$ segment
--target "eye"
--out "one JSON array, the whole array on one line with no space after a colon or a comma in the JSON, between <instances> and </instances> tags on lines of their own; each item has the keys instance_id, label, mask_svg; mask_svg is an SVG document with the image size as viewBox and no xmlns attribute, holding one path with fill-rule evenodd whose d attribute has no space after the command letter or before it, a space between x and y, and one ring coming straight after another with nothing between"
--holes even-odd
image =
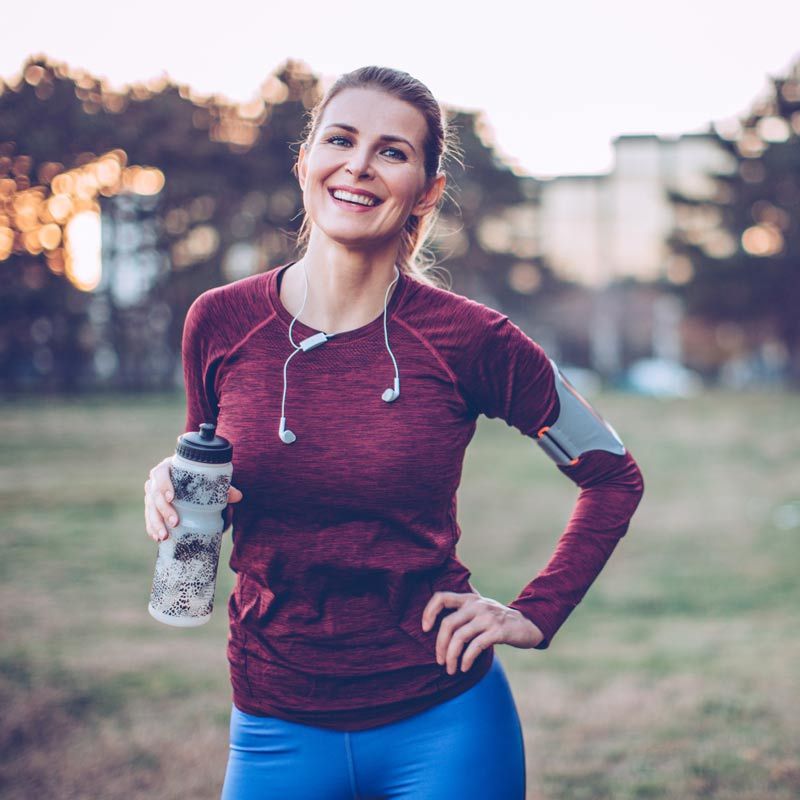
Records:
<instances>
[{"instance_id":1,"label":"eye","mask_svg":"<svg viewBox=\"0 0 800 800\"><path fill-rule=\"evenodd\" d=\"M343 136L338 135L334 135L325 140L327 141L325 142L331 143L335 143L336 139L337 140L349 143L349 139Z\"/></svg>"},{"instance_id":2,"label":"eye","mask_svg":"<svg viewBox=\"0 0 800 800\"><path fill-rule=\"evenodd\" d=\"M401 150L391 147L387 147L381 152L393 154L389 157L395 160L403 161L407 160L405 153ZM325 139L326 143L336 144L339 142L343 142L349 146L351 143L349 138L339 135L333 135Z\"/></svg>"},{"instance_id":3,"label":"eye","mask_svg":"<svg viewBox=\"0 0 800 800\"><path fill-rule=\"evenodd\" d=\"M382 152L390 152L396 154L396 156L392 156L392 158L400 157L398 159L403 161L407 160L405 153L398 149L389 147Z\"/></svg>"}]
</instances>

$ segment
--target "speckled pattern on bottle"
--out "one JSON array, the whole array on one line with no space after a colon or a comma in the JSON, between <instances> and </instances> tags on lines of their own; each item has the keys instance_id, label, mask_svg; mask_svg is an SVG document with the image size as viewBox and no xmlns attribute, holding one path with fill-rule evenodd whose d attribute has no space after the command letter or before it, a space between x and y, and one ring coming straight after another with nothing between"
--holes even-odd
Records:
<instances>
[{"instance_id":1,"label":"speckled pattern on bottle","mask_svg":"<svg viewBox=\"0 0 800 800\"><path fill-rule=\"evenodd\" d=\"M173 465L171 469L171 477L175 492L175 500L192 503L199 506L226 505L231 477L226 474L221 474L212 478L202 473L182 469Z\"/></svg>"},{"instance_id":2,"label":"speckled pattern on bottle","mask_svg":"<svg viewBox=\"0 0 800 800\"><path fill-rule=\"evenodd\" d=\"M161 545L156 564L150 603L154 609L169 617L182 618L201 618L210 615L212 611L218 562L222 536L222 532L212 535L187 531L176 535L172 547Z\"/></svg>"}]
</instances>

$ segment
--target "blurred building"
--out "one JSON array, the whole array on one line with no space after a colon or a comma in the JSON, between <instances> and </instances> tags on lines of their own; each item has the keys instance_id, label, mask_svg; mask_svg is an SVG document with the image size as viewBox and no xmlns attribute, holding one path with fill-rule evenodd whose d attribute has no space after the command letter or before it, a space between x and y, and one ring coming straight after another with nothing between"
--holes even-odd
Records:
<instances>
[{"instance_id":1,"label":"blurred building","mask_svg":"<svg viewBox=\"0 0 800 800\"><path fill-rule=\"evenodd\" d=\"M681 272L674 269L673 258L666 244L667 238L678 223L674 206L668 200L669 190L701 198L713 192L714 184L708 173L729 171L734 165L710 134L700 133L669 137L653 135L624 135L613 139L614 167L610 173L598 175L569 175L539 182L539 212L536 218L536 235L542 254L560 277L600 288L625 277L646 281L666 278L680 283Z\"/></svg>"}]
</instances>

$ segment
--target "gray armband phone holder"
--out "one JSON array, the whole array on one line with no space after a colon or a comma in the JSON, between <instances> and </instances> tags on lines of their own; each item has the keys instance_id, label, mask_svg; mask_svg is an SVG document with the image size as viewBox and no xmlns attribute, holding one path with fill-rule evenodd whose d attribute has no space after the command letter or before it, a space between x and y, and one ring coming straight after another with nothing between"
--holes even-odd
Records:
<instances>
[{"instance_id":1,"label":"gray armband phone holder","mask_svg":"<svg viewBox=\"0 0 800 800\"><path fill-rule=\"evenodd\" d=\"M537 443L557 465L574 465L584 453L593 450L602 450L623 456L627 451L619 436L609 423L605 421L577 391L560 371L554 360L549 359L553 369L559 402L559 415L555 422L537 431Z\"/></svg>"}]
</instances>

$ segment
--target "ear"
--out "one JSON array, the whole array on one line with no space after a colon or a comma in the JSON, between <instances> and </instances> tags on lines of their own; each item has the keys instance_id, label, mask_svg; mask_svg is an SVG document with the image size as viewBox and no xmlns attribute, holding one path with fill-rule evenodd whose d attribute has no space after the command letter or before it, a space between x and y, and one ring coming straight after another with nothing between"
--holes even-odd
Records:
<instances>
[{"instance_id":1,"label":"ear","mask_svg":"<svg viewBox=\"0 0 800 800\"><path fill-rule=\"evenodd\" d=\"M297 163L297 175L301 191L304 191L304 187L305 185L307 172L306 155L306 148L305 144L301 144L300 146Z\"/></svg>"},{"instance_id":2,"label":"ear","mask_svg":"<svg viewBox=\"0 0 800 800\"><path fill-rule=\"evenodd\" d=\"M443 195L446 183L446 176L444 172L439 172L430 183L427 189L425 189L410 213L416 216L424 216L435 208Z\"/></svg>"}]
</instances>

